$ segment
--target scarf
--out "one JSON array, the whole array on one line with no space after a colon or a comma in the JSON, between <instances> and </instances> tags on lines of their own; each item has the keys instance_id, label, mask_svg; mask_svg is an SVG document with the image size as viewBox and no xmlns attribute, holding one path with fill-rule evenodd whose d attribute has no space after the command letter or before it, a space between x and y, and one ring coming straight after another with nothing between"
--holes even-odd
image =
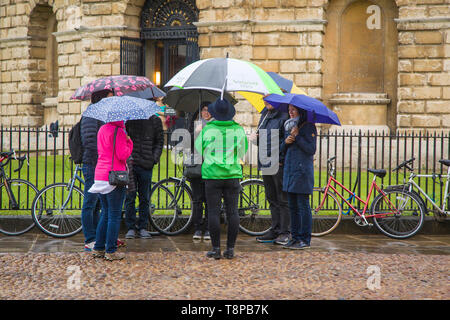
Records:
<instances>
[{"instance_id":1,"label":"scarf","mask_svg":"<svg viewBox=\"0 0 450 320\"><path fill-rule=\"evenodd\" d=\"M288 121L287 119L284 125L285 131L290 133L290 132L292 128L297 125L300 118L300 116L297 117L288 119Z\"/></svg>"}]
</instances>

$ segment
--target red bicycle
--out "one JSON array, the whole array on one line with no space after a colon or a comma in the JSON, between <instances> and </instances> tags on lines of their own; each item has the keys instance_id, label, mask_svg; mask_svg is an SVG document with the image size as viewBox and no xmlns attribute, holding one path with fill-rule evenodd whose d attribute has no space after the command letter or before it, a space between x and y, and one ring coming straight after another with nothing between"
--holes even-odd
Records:
<instances>
[{"instance_id":1,"label":"red bicycle","mask_svg":"<svg viewBox=\"0 0 450 320\"><path fill-rule=\"evenodd\" d=\"M383 178L386 174L386 170L382 169L368 169L368 171L374 175L366 201L362 199L355 193L355 191L359 178L355 183L353 192L347 188L334 177L335 170L333 162L337 157L333 157L327 160L327 164L329 179L325 188L314 188L311 200L311 207L313 219L312 236L322 236L328 234L337 228L343 216L353 212L355 223L360 226L374 226L367 219L371 219L379 230L384 234L390 237L398 239L404 239L412 236L420 230L423 224L424 216L424 211L419 198L413 193L406 190L394 189L383 190L376 184L376 177ZM356 200L364 205L363 209L359 210L351 203ZM336 185L351 196L347 199L338 191ZM371 204L369 202L375 189L378 192ZM348 210L343 214L343 206ZM342 204L338 199L338 196L342 200Z\"/></svg>"}]
</instances>

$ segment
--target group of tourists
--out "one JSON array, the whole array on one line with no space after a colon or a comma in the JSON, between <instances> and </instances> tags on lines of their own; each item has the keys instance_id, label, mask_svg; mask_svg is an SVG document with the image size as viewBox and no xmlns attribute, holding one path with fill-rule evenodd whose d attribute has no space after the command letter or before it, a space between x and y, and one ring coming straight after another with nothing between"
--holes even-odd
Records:
<instances>
[{"instance_id":1,"label":"group of tourists","mask_svg":"<svg viewBox=\"0 0 450 320\"><path fill-rule=\"evenodd\" d=\"M188 178L193 194L192 216L194 228L193 240L211 240L211 250L205 255L209 258L219 259L223 257L231 259L235 256L234 250L239 229L238 199L241 190L240 181L243 176L242 160L247 152L249 142L259 146L264 142L260 137L261 130L266 130L268 155L278 152L277 172L266 170L271 164L258 160L258 167L262 174L267 198L270 206L272 225L268 233L255 239L259 242L279 244L288 249L303 249L310 246L312 221L309 199L314 184L313 159L316 149L316 126L308 121L305 110L289 105L289 113L278 110L266 102L258 126L258 131L248 137L242 127L233 120L236 111L232 103L225 99L219 98L214 102L204 101L197 112L193 115L189 130L193 138L192 151L201 156L201 178ZM147 239L152 238L147 229L149 220L150 192L153 166L159 162L164 145L163 123L156 114L147 119L111 122L106 123L84 116L81 121L81 134L83 149L83 172L85 179L85 192L82 210L82 223L85 240L85 251L91 251L93 256L112 261L125 258L123 253L116 250L125 243L118 238L123 208L125 212L126 239L140 238ZM109 185L108 175L111 170L128 171L131 178L128 186ZM227 237L225 250L221 253L220 222L223 199L227 222ZM103 90L92 94L91 102L95 103L114 94L112 90ZM279 142L274 144L271 135L278 132ZM139 199L139 218L136 217L136 199L137 195Z\"/></svg>"}]
</instances>

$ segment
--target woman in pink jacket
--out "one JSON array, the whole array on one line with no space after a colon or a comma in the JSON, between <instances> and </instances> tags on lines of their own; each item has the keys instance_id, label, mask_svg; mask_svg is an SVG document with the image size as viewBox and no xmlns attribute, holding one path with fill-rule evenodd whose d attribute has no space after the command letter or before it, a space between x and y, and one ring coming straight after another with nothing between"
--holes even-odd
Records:
<instances>
[{"instance_id":1,"label":"woman in pink jacket","mask_svg":"<svg viewBox=\"0 0 450 320\"><path fill-rule=\"evenodd\" d=\"M96 232L96 239L93 251L94 257L103 257L107 260L119 260L124 258L124 253L117 253L117 242L120 226L122 209L126 191L126 187L113 186L109 184L109 173L111 170L120 171L126 171L126 161L132 152L133 146L133 142L127 135L125 131L125 126L123 121L106 123L99 130L97 137L98 159L95 171L95 183L88 192L99 193L102 209ZM112 162L114 134L117 127L114 157L114 168L112 168Z\"/></svg>"}]
</instances>

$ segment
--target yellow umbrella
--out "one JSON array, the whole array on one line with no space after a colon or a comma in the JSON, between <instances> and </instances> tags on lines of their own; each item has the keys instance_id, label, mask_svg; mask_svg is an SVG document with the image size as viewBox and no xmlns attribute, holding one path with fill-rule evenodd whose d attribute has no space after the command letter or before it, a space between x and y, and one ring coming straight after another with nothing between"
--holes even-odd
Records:
<instances>
[{"instance_id":1,"label":"yellow umbrella","mask_svg":"<svg viewBox=\"0 0 450 320\"><path fill-rule=\"evenodd\" d=\"M294 93L300 94L307 95L304 91L296 86L293 82L289 80L284 78L277 74L272 72L268 72L268 73L282 90L283 92ZM265 105L263 99L264 96L261 94L250 92L237 91L240 94L253 105L258 112L260 112L264 109ZM291 87L289 91L287 90L291 84Z\"/></svg>"}]
</instances>

